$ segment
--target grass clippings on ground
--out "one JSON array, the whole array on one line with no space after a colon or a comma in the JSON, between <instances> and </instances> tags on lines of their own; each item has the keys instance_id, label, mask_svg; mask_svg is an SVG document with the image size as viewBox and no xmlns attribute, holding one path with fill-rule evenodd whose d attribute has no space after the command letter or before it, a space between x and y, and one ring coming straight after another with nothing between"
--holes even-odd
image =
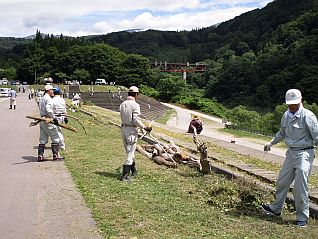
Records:
<instances>
[{"instance_id":1,"label":"grass clippings on ground","mask_svg":"<svg viewBox=\"0 0 318 239\"><path fill-rule=\"evenodd\" d=\"M177 170L158 165L136 152L136 160L139 174L133 183L129 184L120 181L123 163L126 156L122 143L120 130L117 126L110 124L105 125L89 116L79 113L74 114L84 123L88 136L81 132L76 134L65 130L67 149L65 153L65 162L73 177L88 206L92 209L92 213L104 238L223 238L315 238L318 232L318 225L312 218L307 229L301 229L294 226L295 214L286 210L282 218L274 218L260 213L260 203L272 201L273 197L270 193L259 189L255 185L244 182L231 181L222 176L213 173L205 175L185 166L180 166ZM104 112L111 119L118 116Z\"/></svg>"}]
</instances>

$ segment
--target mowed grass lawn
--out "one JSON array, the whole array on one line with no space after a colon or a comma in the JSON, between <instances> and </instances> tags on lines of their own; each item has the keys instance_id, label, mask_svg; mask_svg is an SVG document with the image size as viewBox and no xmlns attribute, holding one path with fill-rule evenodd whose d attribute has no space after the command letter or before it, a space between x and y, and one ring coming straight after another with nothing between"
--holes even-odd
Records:
<instances>
[{"instance_id":1,"label":"mowed grass lawn","mask_svg":"<svg viewBox=\"0 0 318 239\"><path fill-rule=\"evenodd\" d=\"M89 116L77 112L73 115L78 117L84 124L89 135L85 135L78 124L71 120L70 124L77 127L80 132L74 133L64 130L66 139L67 149L65 153L65 162L78 188L82 194L87 204L92 210L93 216L96 221L102 235L106 238L251 238L317 238L318 232L318 225L315 220L311 219L308 228L298 228L294 225L295 213L285 210L282 218L275 218L262 214L258 206L264 201L270 201L274 197L270 193L258 189L255 185L227 180L223 176L212 173L207 176L185 166L181 166L177 169L171 169L156 164L136 152L136 160L139 174L133 183L129 184L121 182L120 178L125 155L119 128L111 124L103 124ZM105 110L105 116L112 120L118 120L117 115Z\"/></svg>"}]
</instances>

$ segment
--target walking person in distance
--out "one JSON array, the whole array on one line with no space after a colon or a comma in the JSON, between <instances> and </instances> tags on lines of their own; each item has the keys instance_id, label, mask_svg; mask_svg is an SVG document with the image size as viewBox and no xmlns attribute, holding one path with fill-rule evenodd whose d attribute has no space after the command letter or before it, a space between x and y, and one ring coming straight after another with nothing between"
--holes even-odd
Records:
<instances>
[{"instance_id":1,"label":"walking person in distance","mask_svg":"<svg viewBox=\"0 0 318 239\"><path fill-rule=\"evenodd\" d=\"M9 92L10 101L10 105L9 109L12 109L12 107L15 111L16 107L16 102L17 94L15 90L13 89L12 88Z\"/></svg>"}]
</instances>

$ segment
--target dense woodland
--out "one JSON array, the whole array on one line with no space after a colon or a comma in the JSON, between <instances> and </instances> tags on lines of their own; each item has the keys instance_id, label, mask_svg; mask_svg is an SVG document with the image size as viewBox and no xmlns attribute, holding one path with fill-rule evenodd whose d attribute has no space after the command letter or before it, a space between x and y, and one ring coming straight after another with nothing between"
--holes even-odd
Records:
<instances>
[{"instance_id":1,"label":"dense woodland","mask_svg":"<svg viewBox=\"0 0 318 239\"><path fill-rule=\"evenodd\" d=\"M264 8L249 12L217 26L185 32L162 32L151 30L144 32L131 33L127 32L113 33L107 35L94 37L89 40L96 42L104 42L127 52L141 54L153 61L186 62L205 62L209 64L209 70L204 76L191 80L195 85L205 89L205 97L213 98L228 106L243 105L266 108L270 108L283 101L284 93L289 87L298 87L304 94L308 103L317 101L315 94L317 88L318 68L317 62L318 50L318 0L276 0Z\"/></svg>"},{"instance_id":2,"label":"dense woodland","mask_svg":"<svg viewBox=\"0 0 318 239\"><path fill-rule=\"evenodd\" d=\"M249 115L251 119L244 119L247 125L270 131L276 130L273 124L279 117L267 114L262 116L255 112L247 113L248 108L264 113L275 109L276 114L281 114L281 105L284 101L284 94L288 88L298 88L303 92L304 98L315 110L318 74L318 0L275 0L262 9L254 10L216 26L179 32L150 30L141 32L119 32L96 36L73 37L44 35L38 30L34 39L0 38L0 77L32 83L39 83L43 78L51 76L57 84L70 80L80 80L84 84L90 84L98 78L103 78L107 81L127 86L134 84L140 86L144 92L161 100L178 102L203 111L239 122L234 114ZM154 61L183 62L203 62L208 64L208 70L202 74L195 73L189 74L186 83L181 79L181 75L162 73L150 68L150 63ZM264 117L269 124L265 128Z\"/></svg>"}]
</instances>

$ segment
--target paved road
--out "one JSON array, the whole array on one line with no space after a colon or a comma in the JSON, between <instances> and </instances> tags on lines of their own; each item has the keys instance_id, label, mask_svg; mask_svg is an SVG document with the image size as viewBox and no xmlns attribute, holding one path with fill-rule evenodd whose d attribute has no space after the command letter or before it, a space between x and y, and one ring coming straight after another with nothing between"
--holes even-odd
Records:
<instances>
[{"instance_id":1,"label":"paved road","mask_svg":"<svg viewBox=\"0 0 318 239\"><path fill-rule=\"evenodd\" d=\"M40 163L36 162L39 128L38 127L28 127L30 120L24 117L29 114L38 114L38 111L36 102L28 99L27 93L19 93L17 100L17 110L9 110L9 99L5 98L0 98L0 211L0 238L10 239L41 238L59 238L63 239L74 238L99 238L94 220L92 218L90 210L86 207L83 199L80 194L76 189L71 177L63 162L58 162L48 161ZM50 150L47 148L45 156L51 157Z\"/></svg>"},{"instance_id":2,"label":"paved road","mask_svg":"<svg viewBox=\"0 0 318 239\"><path fill-rule=\"evenodd\" d=\"M221 119L201 113L194 111L186 109L171 104L163 103L167 106L176 110L177 114L176 117L171 118L167 123L168 126L177 127L175 128L181 129L187 131L189 123L191 119L191 114L195 114L201 117L202 120L213 121L213 123L207 122L207 124L204 124L204 128L201 135L209 137L214 139L221 140L227 142L235 141L235 144L263 152L264 144L267 142L259 140L257 143L255 140L244 138L239 137L239 138L232 135L226 134L219 131L216 129L223 128L222 119ZM286 150L274 146L268 154L272 156L277 156L277 162L282 163L285 156ZM318 160L315 160L313 165L316 166L314 169L316 171L318 164Z\"/></svg>"}]
</instances>

